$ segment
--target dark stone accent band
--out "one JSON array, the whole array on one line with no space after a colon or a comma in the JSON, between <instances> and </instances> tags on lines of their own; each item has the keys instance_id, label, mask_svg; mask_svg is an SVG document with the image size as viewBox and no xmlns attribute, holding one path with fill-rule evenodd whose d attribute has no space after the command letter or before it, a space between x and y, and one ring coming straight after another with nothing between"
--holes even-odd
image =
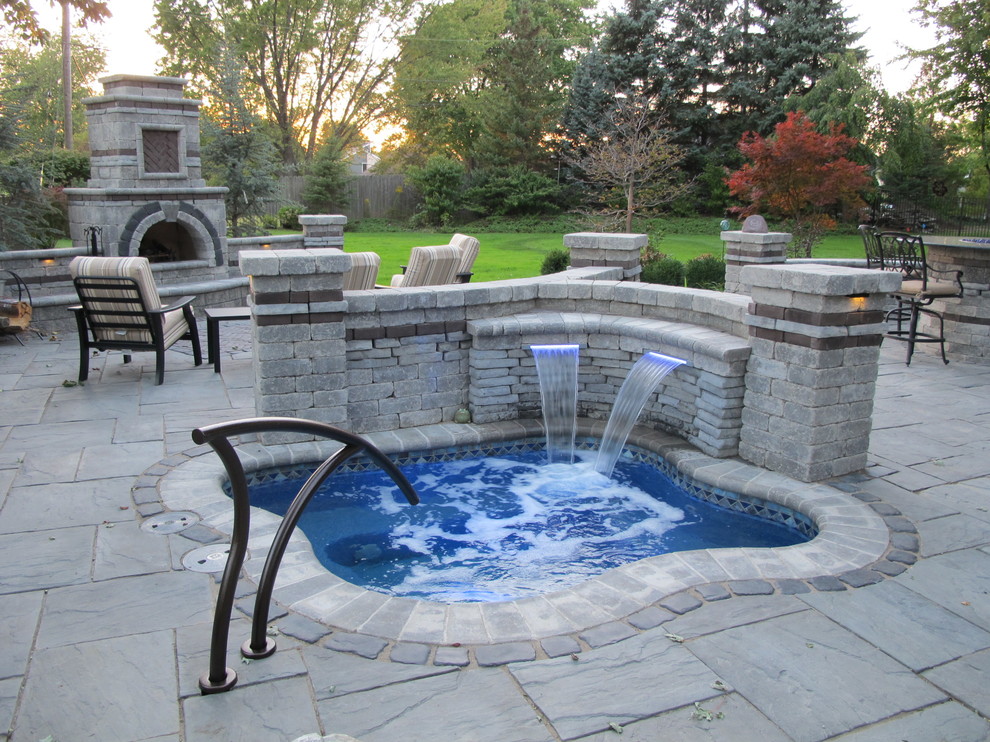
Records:
<instances>
[{"instance_id":1,"label":"dark stone accent band","mask_svg":"<svg viewBox=\"0 0 990 742\"><path fill-rule=\"evenodd\" d=\"M781 320L819 327L833 327L850 326L882 323L885 314L881 311L861 311L830 313L811 312L806 310L751 303L748 309L751 315Z\"/></svg>"},{"instance_id":2,"label":"dark stone accent band","mask_svg":"<svg viewBox=\"0 0 990 742\"><path fill-rule=\"evenodd\" d=\"M346 340L374 340L386 338L398 338L442 334L454 334L466 331L466 320L444 322L430 322L414 325L400 325L388 327L349 328L344 335Z\"/></svg>"},{"instance_id":3,"label":"dark stone accent band","mask_svg":"<svg viewBox=\"0 0 990 742\"><path fill-rule=\"evenodd\" d=\"M972 324L984 326L990 326L990 318L975 317L969 316L965 316L949 313L943 313L944 320L967 324Z\"/></svg>"},{"instance_id":4,"label":"dark stone accent band","mask_svg":"<svg viewBox=\"0 0 990 742\"><path fill-rule=\"evenodd\" d=\"M823 338L815 338L795 333L750 326L750 335L752 337L823 351L838 350L860 347L880 346L883 336L879 334L853 336L849 335Z\"/></svg>"}]
</instances>

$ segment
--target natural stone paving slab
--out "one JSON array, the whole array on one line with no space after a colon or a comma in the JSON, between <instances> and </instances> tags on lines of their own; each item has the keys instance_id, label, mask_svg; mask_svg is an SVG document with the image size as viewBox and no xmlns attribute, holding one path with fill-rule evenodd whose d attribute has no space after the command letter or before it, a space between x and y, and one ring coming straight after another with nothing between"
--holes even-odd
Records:
<instances>
[{"instance_id":1,"label":"natural stone paving slab","mask_svg":"<svg viewBox=\"0 0 990 742\"><path fill-rule=\"evenodd\" d=\"M455 671L453 667L437 667L425 665L414 665L376 661L333 651L320 647L304 646L299 650L308 668L315 695L318 700L355 693Z\"/></svg>"},{"instance_id":2,"label":"natural stone paving slab","mask_svg":"<svg viewBox=\"0 0 990 742\"><path fill-rule=\"evenodd\" d=\"M170 567L170 556L167 540L141 531L138 522L132 521L115 524L114 528L102 527L97 529L93 577L97 581L120 577L168 571Z\"/></svg>"},{"instance_id":3,"label":"natural stone paving slab","mask_svg":"<svg viewBox=\"0 0 990 742\"><path fill-rule=\"evenodd\" d=\"M464 740L497 740L501 742L550 742L553 738L503 670L455 671L409 683L404 683L340 698L329 698L318 703L318 710L328 730L348 734L364 742L391 742L406 738Z\"/></svg>"},{"instance_id":4,"label":"natural stone paving slab","mask_svg":"<svg viewBox=\"0 0 990 742\"><path fill-rule=\"evenodd\" d=\"M87 447L83 449L76 480L82 481L92 479L102 480L111 477L138 476L149 465L161 459L164 454L164 448L160 440L151 442L115 443Z\"/></svg>"},{"instance_id":5,"label":"natural stone paving slab","mask_svg":"<svg viewBox=\"0 0 990 742\"><path fill-rule=\"evenodd\" d=\"M987 680L990 675L990 650L986 650L962 658L924 673L924 677L985 716L990 716L990 695L987 691Z\"/></svg>"},{"instance_id":6,"label":"natural stone paving slab","mask_svg":"<svg viewBox=\"0 0 990 742\"><path fill-rule=\"evenodd\" d=\"M668 640L658 630L599 650L583 653L577 662L567 657L542 662L513 665L509 669L527 694L547 717L562 738L568 740L608 729L611 722L623 725L720 694L711 686L718 677L681 645Z\"/></svg>"},{"instance_id":7,"label":"natural stone paving slab","mask_svg":"<svg viewBox=\"0 0 990 742\"><path fill-rule=\"evenodd\" d=\"M50 592L46 603L37 643L41 647L47 647L189 625L211 620L213 611L213 599L208 578L204 575L185 572L172 572L139 577L129 577L97 583L67 587Z\"/></svg>"},{"instance_id":8,"label":"natural stone paving slab","mask_svg":"<svg viewBox=\"0 0 990 742\"><path fill-rule=\"evenodd\" d=\"M898 583L888 581L869 587L844 593L821 593L804 595L801 599L822 613L916 671L923 670L990 646L990 634Z\"/></svg>"},{"instance_id":9,"label":"natural stone paving slab","mask_svg":"<svg viewBox=\"0 0 990 742\"><path fill-rule=\"evenodd\" d=\"M305 678L289 678L257 685L234 688L231 692L204 696L192 696L182 702L185 724L185 742L217 742L221 740L236 740L240 742L272 742L276 740L291 740L321 728L312 703L308 684Z\"/></svg>"},{"instance_id":10,"label":"natural stone paving slab","mask_svg":"<svg viewBox=\"0 0 990 742\"><path fill-rule=\"evenodd\" d=\"M5 390L3 396L4 414L6 421L17 421L19 425L28 425L40 423L46 405L51 395L51 388L46 389Z\"/></svg>"},{"instance_id":11,"label":"natural stone paving slab","mask_svg":"<svg viewBox=\"0 0 990 742\"><path fill-rule=\"evenodd\" d=\"M87 445L107 444L111 442L115 423L111 420L92 421L37 425L18 425L13 428L5 445L8 449L13 444L27 450L45 450L51 455L74 454Z\"/></svg>"},{"instance_id":12,"label":"natural stone paving slab","mask_svg":"<svg viewBox=\"0 0 990 742\"><path fill-rule=\"evenodd\" d=\"M822 616L810 611L771 619L752 626L741 627L699 638L688 645L693 652L797 742L816 742L850 729L940 701L944 695L874 647Z\"/></svg>"},{"instance_id":13,"label":"natural stone paving slab","mask_svg":"<svg viewBox=\"0 0 990 742\"><path fill-rule=\"evenodd\" d=\"M14 677L3 680L0 680L0 729L7 730L11 727L16 704L21 685L22 678L18 677Z\"/></svg>"},{"instance_id":14,"label":"natural stone paving slab","mask_svg":"<svg viewBox=\"0 0 990 742\"><path fill-rule=\"evenodd\" d=\"M57 482L70 482L74 481L80 458L82 452L66 453L54 457L47 451L42 449L28 451L24 454L20 469L16 476L16 483L18 487L34 485L44 485Z\"/></svg>"},{"instance_id":15,"label":"natural stone paving slab","mask_svg":"<svg viewBox=\"0 0 990 742\"><path fill-rule=\"evenodd\" d=\"M176 681L171 630L149 634L119 637L40 650L33 658L20 709L17 715L12 742L35 742L49 736L57 740L140 740L179 732L179 715L175 700ZM140 699L139 704L130 703L126 699Z\"/></svg>"},{"instance_id":16,"label":"natural stone paving slab","mask_svg":"<svg viewBox=\"0 0 990 742\"><path fill-rule=\"evenodd\" d=\"M308 672L299 652L297 643L285 636L276 637L277 649L274 654L261 660L245 661L240 652L241 644L250 638L251 626L248 620L233 620L230 625L225 666L237 673L237 688L283 678L304 675ZM200 694L199 682L200 676L209 673L212 623L203 623L176 629L176 653L179 676L179 697L186 697Z\"/></svg>"},{"instance_id":17,"label":"natural stone paving slab","mask_svg":"<svg viewBox=\"0 0 990 742\"><path fill-rule=\"evenodd\" d=\"M674 619L664 624L662 631L687 638L692 638L743 625L754 623L779 616L806 610L806 605L796 598L787 596L739 597L707 604L696 610Z\"/></svg>"},{"instance_id":18,"label":"natural stone paving slab","mask_svg":"<svg viewBox=\"0 0 990 742\"><path fill-rule=\"evenodd\" d=\"M7 593L77 584L89 581L94 539L94 529L91 525L53 530L0 535L0 593Z\"/></svg>"},{"instance_id":19,"label":"natural stone paving slab","mask_svg":"<svg viewBox=\"0 0 990 742\"><path fill-rule=\"evenodd\" d=\"M708 721L694 717L697 709L692 705L673 710L648 719L623 726L621 742L742 742L754 740L761 742L790 742L790 738L737 693L731 693L704 701L701 708L714 714L721 713L722 717ZM619 738L613 730L579 738L579 742L618 742Z\"/></svg>"},{"instance_id":20,"label":"natural stone paving slab","mask_svg":"<svg viewBox=\"0 0 990 742\"><path fill-rule=\"evenodd\" d=\"M990 522L979 520L963 515L954 515L917 524L921 541L921 556L929 556L984 545L990 543Z\"/></svg>"},{"instance_id":21,"label":"natural stone paving slab","mask_svg":"<svg viewBox=\"0 0 990 742\"><path fill-rule=\"evenodd\" d=\"M832 742L929 742L935 740L949 742L990 742L990 723L957 703L947 702L877 724L834 738Z\"/></svg>"},{"instance_id":22,"label":"natural stone paving slab","mask_svg":"<svg viewBox=\"0 0 990 742\"><path fill-rule=\"evenodd\" d=\"M22 675L26 673L30 650L39 621L44 595L41 591L0 596L0 647L4 647L0 654L0 678Z\"/></svg>"},{"instance_id":23,"label":"natural stone paving slab","mask_svg":"<svg viewBox=\"0 0 990 742\"><path fill-rule=\"evenodd\" d=\"M979 549L970 549L965 551L953 552L923 560L897 578L898 582L984 629L990 631L990 555Z\"/></svg>"},{"instance_id":24,"label":"natural stone paving slab","mask_svg":"<svg viewBox=\"0 0 990 742\"><path fill-rule=\"evenodd\" d=\"M960 450L960 455L953 456L933 461L914 467L916 471L927 474L945 482L956 482L990 474L990 462L985 451L971 451Z\"/></svg>"},{"instance_id":25,"label":"natural stone paving slab","mask_svg":"<svg viewBox=\"0 0 990 742\"><path fill-rule=\"evenodd\" d=\"M128 477L98 481L61 483L12 488L0 517L0 532L7 533L65 528L83 525L96 525L106 522L134 520L134 513L120 508L131 506L129 491L131 481Z\"/></svg>"},{"instance_id":26,"label":"natural stone paving slab","mask_svg":"<svg viewBox=\"0 0 990 742\"><path fill-rule=\"evenodd\" d=\"M133 389L123 388L119 385L102 385L96 384L68 388L60 387L55 389L51 401L46 407L40 422L52 423L135 418L139 417L138 392Z\"/></svg>"}]
</instances>

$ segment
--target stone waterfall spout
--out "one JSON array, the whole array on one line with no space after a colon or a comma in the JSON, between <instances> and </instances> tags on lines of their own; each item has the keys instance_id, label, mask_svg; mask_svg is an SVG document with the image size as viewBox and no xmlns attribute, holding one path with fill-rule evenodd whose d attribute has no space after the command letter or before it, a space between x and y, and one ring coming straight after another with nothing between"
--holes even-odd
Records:
<instances>
[{"instance_id":1,"label":"stone waterfall spout","mask_svg":"<svg viewBox=\"0 0 990 742\"><path fill-rule=\"evenodd\" d=\"M540 385L541 400L547 439L548 463L572 463L574 458L574 445L576 425L577 395L578 345L534 345L530 348L534 353Z\"/></svg>"},{"instance_id":2,"label":"stone waterfall spout","mask_svg":"<svg viewBox=\"0 0 990 742\"><path fill-rule=\"evenodd\" d=\"M596 471L610 477L618 458L632 428L639 416L647 400L664 377L686 361L654 352L648 352L636 362L621 386L604 432L595 465Z\"/></svg>"}]
</instances>

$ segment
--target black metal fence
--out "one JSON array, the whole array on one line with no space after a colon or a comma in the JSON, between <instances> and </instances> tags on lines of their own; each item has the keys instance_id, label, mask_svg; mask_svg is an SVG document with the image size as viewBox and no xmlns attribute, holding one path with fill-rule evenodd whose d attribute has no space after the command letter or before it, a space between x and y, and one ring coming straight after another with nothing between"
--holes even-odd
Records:
<instances>
[{"instance_id":1,"label":"black metal fence","mask_svg":"<svg viewBox=\"0 0 990 742\"><path fill-rule=\"evenodd\" d=\"M870 206L870 218L873 225L880 229L945 235L990 237L990 200L962 197L957 195L909 197L881 189L875 193Z\"/></svg>"}]
</instances>

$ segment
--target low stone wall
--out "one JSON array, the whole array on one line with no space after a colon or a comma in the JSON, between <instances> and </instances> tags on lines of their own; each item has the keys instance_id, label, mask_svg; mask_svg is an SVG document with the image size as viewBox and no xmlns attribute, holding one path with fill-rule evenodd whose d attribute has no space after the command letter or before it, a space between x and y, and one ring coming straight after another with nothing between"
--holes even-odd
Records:
<instances>
[{"instance_id":1,"label":"low stone wall","mask_svg":"<svg viewBox=\"0 0 990 742\"><path fill-rule=\"evenodd\" d=\"M579 345L578 416L606 421L612 410L616 394L635 362L646 352L655 351L683 359L687 363L665 378L640 415L640 421L658 429L677 434L710 456L728 456L737 453L750 344L744 339L697 325L641 317L636 318L588 313L539 312L467 322L467 331L472 339L469 355L470 409L477 424L541 415L539 380L530 346L534 344L567 343Z\"/></svg>"},{"instance_id":2,"label":"low stone wall","mask_svg":"<svg viewBox=\"0 0 990 742\"><path fill-rule=\"evenodd\" d=\"M456 412L466 406L478 421L535 415L538 404L528 345L531 341L584 343L582 414L603 420L631 364L647 349L687 358L693 367L679 369L641 419L654 428L676 431L708 454L741 457L807 482L847 473L864 466L880 340L879 310L890 281L883 273L833 266L746 266L740 280L760 290L754 296L627 282L628 265L577 268L540 278L420 288L344 292L341 288L351 260L345 252L321 250L245 251L241 256L241 270L252 277L257 414L302 417L323 421L360 433L402 431L405 439L421 425L452 424Z\"/></svg>"}]
</instances>

